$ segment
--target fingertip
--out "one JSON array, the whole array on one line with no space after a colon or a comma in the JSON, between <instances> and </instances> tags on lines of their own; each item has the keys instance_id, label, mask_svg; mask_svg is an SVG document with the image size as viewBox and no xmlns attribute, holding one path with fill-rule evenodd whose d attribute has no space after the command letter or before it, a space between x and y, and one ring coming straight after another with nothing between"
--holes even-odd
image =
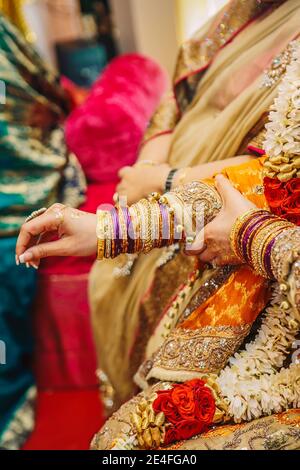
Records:
<instances>
[{"instance_id":1,"label":"fingertip","mask_svg":"<svg viewBox=\"0 0 300 470\"><path fill-rule=\"evenodd\" d=\"M26 264L31 261L33 260L33 252L32 254L29 250L28 252L26 252L19 256L19 263L22 264Z\"/></svg>"}]
</instances>

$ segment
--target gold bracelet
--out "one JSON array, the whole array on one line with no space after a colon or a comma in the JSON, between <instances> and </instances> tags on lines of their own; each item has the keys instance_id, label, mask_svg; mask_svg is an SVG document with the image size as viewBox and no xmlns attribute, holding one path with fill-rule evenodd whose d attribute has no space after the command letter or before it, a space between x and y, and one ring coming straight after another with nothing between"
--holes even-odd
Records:
<instances>
[{"instance_id":1,"label":"gold bracelet","mask_svg":"<svg viewBox=\"0 0 300 470\"><path fill-rule=\"evenodd\" d=\"M112 250L113 230L113 226L112 217L110 212L107 212L106 221L107 225L107 229L105 232L105 237L106 241L105 245L104 256L106 259L110 259L112 256Z\"/></svg>"},{"instance_id":2,"label":"gold bracelet","mask_svg":"<svg viewBox=\"0 0 300 470\"><path fill-rule=\"evenodd\" d=\"M132 228L133 231L132 235L134 238L134 253L139 253L139 247L140 231L140 227L139 220L137 214L136 208L134 203L129 209L129 213L131 218Z\"/></svg>"},{"instance_id":3,"label":"gold bracelet","mask_svg":"<svg viewBox=\"0 0 300 470\"><path fill-rule=\"evenodd\" d=\"M274 223L274 218L275 217L271 216L266 219L267 220L259 219L255 222L255 223L259 224L251 231L249 239L248 238L246 249L247 257L246 261L249 260L252 266L253 264L252 258L253 254L252 250L255 249L254 242L256 237L257 237L268 227ZM245 233L250 227L249 228L249 223L251 223L251 219L250 221L246 223L246 226L239 238L243 241ZM241 249L242 255L244 254L242 248ZM259 249L261 248L260 246Z\"/></svg>"},{"instance_id":4,"label":"gold bracelet","mask_svg":"<svg viewBox=\"0 0 300 470\"><path fill-rule=\"evenodd\" d=\"M124 216L122 208L119 205L118 209L119 225L121 234L122 246L122 250L121 250L123 254L127 252L127 230L126 223L124 219Z\"/></svg>"},{"instance_id":5,"label":"gold bracelet","mask_svg":"<svg viewBox=\"0 0 300 470\"><path fill-rule=\"evenodd\" d=\"M283 220L279 221L275 223L277 224L274 223L272 231L266 235L265 239L262 242L261 256L261 260L260 261L263 268L265 270L264 263L266 252L266 250L272 240L277 238L283 231L285 231L290 228L294 226L287 221Z\"/></svg>"},{"instance_id":6,"label":"gold bracelet","mask_svg":"<svg viewBox=\"0 0 300 470\"><path fill-rule=\"evenodd\" d=\"M251 249L251 263L255 270L265 277L268 276L262 264L262 254L264 245L270 234L274 234L275 235L286 227L286 221L281 220L273 222L273 221L262 228L254 238Z\"/></svg>"},{"instance_id":7,"label":"gold bracelet","mask_svg":"<svg viewBox=\"0 0 300 470\"><path fill-rule=\"evenodd\" d=\"M149 201L152 211L152 218L153 222L152 226L152 230L153 248L156 248L160 246L160 212L158 204L156 200L152 200L151 202Z\"/></svg>"},{"instance_id":8,"label":"gold bracelet","mask_svg":"<svg viewBox=\"0 0 300 470\"><path fill-rule=\"evenodd\" d=\"M98 238L97 247L97 259L99 260L103 260L104 256L105 244L104 230L105 216L105 212L103 211L99 211L97 215L98 215L97 228L97 240Z\"/></svg>"},{"instance_id":9,"label":"gold bracelet","mask_svg":"<svg viewBox=\"0 0 300 470\"><path fill-rule=\"evenodd\" d=\"M147 216L145 213L145 211L141 201L140 201L135 205L136 211L137 209L138 218L140 221L140 247L139 251L142 252L144 249L147 237L146 229L147 231Z\"/></svg>"},{"instance_id":10,"label":"gold bracelet","mask_svg":"<svg viewBox=\"0 0 300 470\"><path fill-rule=\"evenodd\" d=\"M265 271L262 267L261 262L261 258L262 242L266 235L270 233L270 226L272 231L274 229L273 224L273 220L269 219L262 225L255 235L252 241L251 248L249 255L250 262L255 271L264 277L265 277Z\"/></svg>"},{"instance_id":11,"label":"gold bracelet","mask_svg":"<svg viewBox=\"0 0 300 470\"><path fill-rule=\"evenodd\" d=\"M240 237L239 238L241 228L247 221L247 220L251 218L256 214L258 215L261 211L260 209L252 209L247 211L237 218L235 222L232 227L230 235L230 242L231 248L234 253L237 257L243 261L244 261L242 254L239 247Z\"/></svg>"},{"instance_id":12,"label":"gold bracelet","mask_svg":"<svg viewBox=\"0 0 300 470\"><path fill-rule=\"evenodd\" d=\"M146 226L146 237L143 251L145 254L149 253L152 249L153 245L152 234L152 210L151 203L146 199L141 199L141 204L145 211Z\"/></svg>"},{"instance_id":13,"label":"gold bracelet","mask_svg":"<svg viewBox=\"0 0 300 470\"><path fill-rule=\"evenodd\" d=\"M160 208L158 200L156 203L156 209L158 216L158 239L157 246L159 249L162 245L163 229L163 225L162 214Z\"/></svg>"}]
</instances>

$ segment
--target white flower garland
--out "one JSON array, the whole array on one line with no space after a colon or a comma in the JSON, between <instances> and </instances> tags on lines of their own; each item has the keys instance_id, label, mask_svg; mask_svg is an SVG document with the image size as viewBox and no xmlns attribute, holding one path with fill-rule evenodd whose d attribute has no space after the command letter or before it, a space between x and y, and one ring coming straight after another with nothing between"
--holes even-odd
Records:
<instances>
[{"instance_id":1,"label":"white flower garland","mask_svg":"<svg viewBox=\"0 0 300 470\"><path fill-rule=\"evenodd\" d=\"M227 367L222 371L217 379L217 383L225 400L228 404L229 412L236 422L255 419L262 416L282 411L290 407L300 406L300 364L293 364L287 369L280 369L299 331L299 312L286 301L286 297L279 290L277 285L270 305L266 310L262 325L256 339L247 345L244 351L231 358ZM300 42L294 41L292 45L292 58L281 84L269 117L271 121L266 126L267 132L264 148L267 153L269 168L274 171L277 177L283 181L297 175L298 165L294 165L295 161L295 156L300 155ZM287 309L283 310L283 301L286 305Z\"/></svg>"},{"instance_id":2,"label":"white flower garland","mask_svg":"<svg viewBox=\"0 0 300 470\"><path fill-rule=\"evenodd\" d=\"M266 170L274 173L280 180L285 181L294 176L299 176L298 158L296 163L294 158L300 155L300 52L300 41L293 41L290 45L292 49L291 63L287 67L286 74L278 88L279 92L271 109L269 116L269 123L265 125L267 130L264 148L268 158L265 164Z\"/></svg>"},{"instance_id":3,"label":"white flower garland","mask_svg":"<svg viewBox=\"0 0 300 470\"><path fill-rule=\"evenodd\" d=\"M277 286L270 304L266 309L261 327L255 340L247 345L244 351L236 354L230 360L229 364L220 374L217 380L221 393L228 405L229 414L233 417L236 422L255 419L263 415L267 415L282 411L292 406L300 406L300 366L296 364L287 369L283 369L277 372L283 365L284 361L292 346L298 334L300 324L297 311L290 306L286 311L282 307L282 303L287 300L279 291L279 287Z\"/></svg>"}]
</instances>

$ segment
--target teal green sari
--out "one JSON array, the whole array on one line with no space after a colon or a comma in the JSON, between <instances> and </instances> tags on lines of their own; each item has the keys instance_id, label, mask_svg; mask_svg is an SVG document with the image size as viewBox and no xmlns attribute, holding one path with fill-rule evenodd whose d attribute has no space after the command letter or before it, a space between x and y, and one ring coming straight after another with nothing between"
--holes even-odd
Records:
<instances>
[{"instance_id":1,"label":"teal green sari","mask_svg":"<svg viewBox=\"0 0 300 470\"><path fill-rule=\"evenodd\" d=\"M36 273L31 269L15 267L15 248L16 236L25 217L34 210L59 201L75 206L83 202L85 186L83 174L75 157L68 152L64 142L63 123L69 111L69 101L59 83L58 77L48 69L39 56L26 42L21 34L0 14L0 300L0 340L6 355L0 362L0 448L13 449L20 447L33 426L34 381L30 366L33 343L30 325L30 310L35 292Z\"/></svg>"}]
</instances>

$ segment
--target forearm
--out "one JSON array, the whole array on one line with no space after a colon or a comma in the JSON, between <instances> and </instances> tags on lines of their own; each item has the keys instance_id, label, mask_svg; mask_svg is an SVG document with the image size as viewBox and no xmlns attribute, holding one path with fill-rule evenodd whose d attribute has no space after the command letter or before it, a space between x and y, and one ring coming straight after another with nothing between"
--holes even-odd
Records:
<instances>
[{"instance_id":1,"label":"forearm","mask_svg":"<svg viewBox=\"0 0 300 470\"><path fill-rule=\"evenodd\" d=\"M167 162L170 148L171 144L172 134L170 133L168 134L161 135L149 141L143 146L141 150L138 158L138 162L145 161L151 161L156 164L162 164Z\"/></svg>"},{"instance_id":2,"label":"forearm","mask_svg":"<svg viewBox=\"0 0 300 470\"><path fill-rule=\"evenodd\" d=\"M225 168L233 166L237 166L252 160L254 157L248 155L243 156L238 156L219 161L206 163L196 166L190 168L180 169L174 178L173 187L174 187L191 182L205 179L213 177L216 174L222 172Z\"/></svg>"}]
</instances>

